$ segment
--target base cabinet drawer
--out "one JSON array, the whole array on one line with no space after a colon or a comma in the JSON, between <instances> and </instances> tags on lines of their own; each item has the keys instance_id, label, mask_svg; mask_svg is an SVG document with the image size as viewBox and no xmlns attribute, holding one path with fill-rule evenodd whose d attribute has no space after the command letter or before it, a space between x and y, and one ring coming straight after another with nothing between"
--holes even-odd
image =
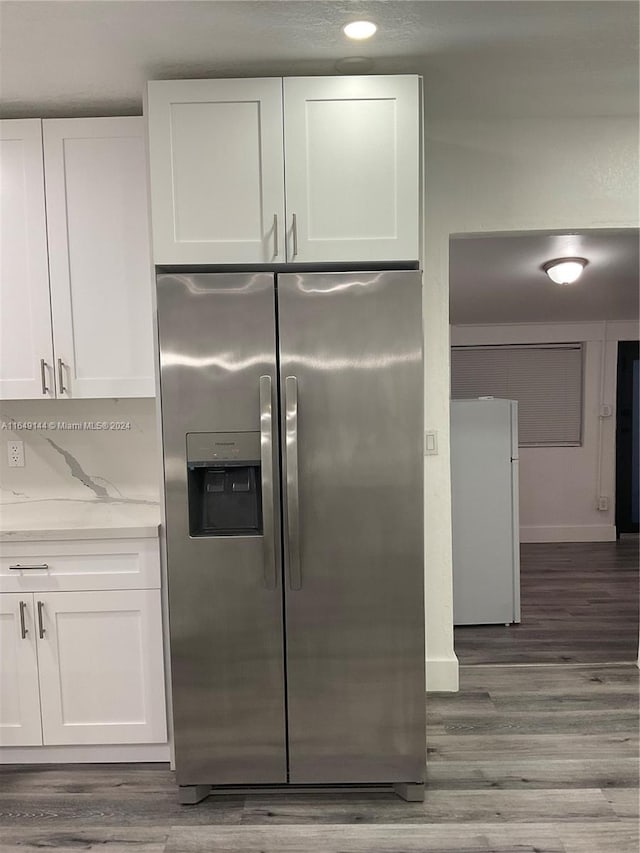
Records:
<instances>
[{"instance_id":1,"label":"base cabinet drawer","mask_svg":"<svg viewBox=\"0 0 640 853\"><path fill-rule=\"evenodd\" d=\"M143 539L101 540L17 543L3 543L0 559L0 592L13 592L103 590L134 590L160 587L160 574L158 540L149 538Z\"/></svg>"},{"instance_id":2,"label":"base cabinet drawer","mask_svg":"<svg viewBox=\"0 0 640 853\"><path fill-rule=\"evenodd\" d=\"M2 695L0 715L0 746L160 743L166 740L166 726L160 590L113 590L89 592L42 592L0 595Z\"/></svg>"}]
</instances>

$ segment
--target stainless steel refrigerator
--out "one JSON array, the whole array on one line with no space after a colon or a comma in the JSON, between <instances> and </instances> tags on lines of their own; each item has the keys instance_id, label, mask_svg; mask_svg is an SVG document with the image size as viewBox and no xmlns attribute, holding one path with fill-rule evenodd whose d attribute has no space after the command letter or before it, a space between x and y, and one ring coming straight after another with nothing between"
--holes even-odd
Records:
<instances>
[{"instance_id":1,"label":"stainless steel refrigerator","mask_svg":"<svg viewBox=\"0 0 640 853\"><path fill-rule=\"evenodd\" d=\"M425 722L423 552L423 398L421 277L418 271L338 273L162 273L157 280L171 660L176 767L182 802L197 802L214 786L389 784L406 799L422 799L425 767Z\"/></svg>"}]
</instances>

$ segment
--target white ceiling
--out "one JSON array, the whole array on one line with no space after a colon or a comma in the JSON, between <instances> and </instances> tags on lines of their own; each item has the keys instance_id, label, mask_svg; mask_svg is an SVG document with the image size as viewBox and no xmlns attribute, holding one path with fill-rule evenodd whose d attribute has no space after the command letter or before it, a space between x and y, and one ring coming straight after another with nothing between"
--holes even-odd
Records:
<instances>
[{"instance_id":1,"label":"white ceiling","mask_svg":"<svg viewBox=\"0 0 640 853\"><path fill-rule=\"evenodd\" d=\"M565 233L532 232L517 235L477 236L461 235L450 240L450 315L452 324L490 324L509 323L620 320L637 320L639 311L639 232L635 229L600 230ZM563 256L585 257L589 262L580 279L574 285L560 286L553 284L541 268L544 261Z\"/></svg>"},{"instance_id":2,"label":"white ceiling","mask_svg":"<svg viewBox=\"0 0 640 853\"><path fill-rule=\"evenodd\" d=\"M433 115L608 115L635 114L638 106L638 4L630 1L568 2L564 0L439 2L404 0L350 2L315 0L238 0L226 3L221 0L126 0L122 2L83 0L32 2L5 0L0 4L0 98L3 117L140 113L144 81L154 78L326 74L335 73L336 60L354 55L374 59L373 73L421 72L425 77L428 111ZM357 44L346 39L340 30L345 21L368 16L379 24L379 32L370 42Z\"/></svg>"},{"instance_id":3,"label":"white ceiling","mask_svg":"<svg viewBox=\"0 0 640 853\"><path fill-rule=\"evenodd\" d=\"M365 0L358 2L311 0L118 0L0 0L0 117L140 114L145 80L189 77L335 74L337 60L357 56L372 60L372 73L423 73L428 116L499 116L638 115L638 2L562 0L443 0ZM452 323L484 323L627 318L638 315L638 246L636 233L591 233L567 237L538 235L465 238L452 242L451 293ZM552 285L538 268L544 260L565 252L587 256L592 261L578 286L562 289ZM378 34L368 43L352 43L341 33L342 24L356 18L372 18L379 26Z\"/></svg>"}]
</instances>

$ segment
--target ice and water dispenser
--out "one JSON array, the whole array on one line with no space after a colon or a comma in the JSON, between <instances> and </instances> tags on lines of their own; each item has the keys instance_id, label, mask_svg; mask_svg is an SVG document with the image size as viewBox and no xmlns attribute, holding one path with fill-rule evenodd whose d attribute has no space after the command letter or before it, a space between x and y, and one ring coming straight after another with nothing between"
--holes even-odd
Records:
<instances>
[{"instance_id":1,"label":"ice and water dispenser","mask_svg":"<svg viewBox=\"0 0 640 853\"><path fill-rule=\"evenodd\" d=\"M260 432L237 432L233 433L187 433L187 450L189 527L191 536L234 536L261 535L263 531L262 518L260 449Z\"/></svg>"}]
</instances>

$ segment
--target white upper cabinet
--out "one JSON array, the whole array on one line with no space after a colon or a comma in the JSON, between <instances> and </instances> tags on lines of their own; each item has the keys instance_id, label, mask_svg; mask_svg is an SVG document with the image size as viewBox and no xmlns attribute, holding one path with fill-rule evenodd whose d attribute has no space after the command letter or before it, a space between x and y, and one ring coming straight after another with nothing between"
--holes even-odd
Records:
<instances>
[{"instance_id":1,"label":"white upper cabinet","mask_svg":"<svg viewBox=\"0 0 640 853\"><path fill-rule=\"evenodd\" d=\"M282 102L280 77L259 79L155 81L148 84L148 114L154 258L156 264L269 263L284 261L284 186L282 148Z\"/></svg>"},{"instance_id":2,"label":"white upper cabinet","mask_svg":"<svg viewBox=\"0 0 640 853\"><path fill-rule=\"evenodd\" d=\"M51 301L55 350L55 366L58 397L138 397L154 395L151 258L149 246L146 161L143 118L137 117L117 118L54 119L43 122Z\"/></svg>"},{"instance_id":3,"label":"white upper cabinet","mask_svg":"<svg viewBox=\"0 0 640 853\"><path fill-rule=\"evenodd\" d=\"M394 76L312 77L284 79L284 111L287 215L289 260L297 262L410 261L419 258L419 81L416 76Z\"/></svg>"},{"instance_id":4,"label":"white upper cabinet","mask_svg":"<svg viewBox=\"0 0 640 853\"><path fill-rule=\"evenodd\" d=\"M0 121L0 398L7 399L47 398L55 395L49 293L41 121L37 119Z\"/></svg>"},{"instance_id":5,"label":"white upper cabinet","mask_svg":"<svg viewBox=\"0 0 640 853\"><path fill-rule=\"evenodd\" d=\"M5 120L0 123L0 399L88 397L140 397L155 395L153 350L152 271L149 241L146 153L143 118L118 118Z\"/></svg>"},{"instance_id":6,"label":"white upper cabinet","mask_svg":"<svg viewBox=\"0 0 640 853\"><path fill-rule=\"evenodd\" d=\"M417 76L388 76L159 81L149 82L147 109L149 137L154 260L159 265L232 264L298 262L339 262L416 261L419 257L420 199L420 100Z\"/></svg>"}]
</instances>

